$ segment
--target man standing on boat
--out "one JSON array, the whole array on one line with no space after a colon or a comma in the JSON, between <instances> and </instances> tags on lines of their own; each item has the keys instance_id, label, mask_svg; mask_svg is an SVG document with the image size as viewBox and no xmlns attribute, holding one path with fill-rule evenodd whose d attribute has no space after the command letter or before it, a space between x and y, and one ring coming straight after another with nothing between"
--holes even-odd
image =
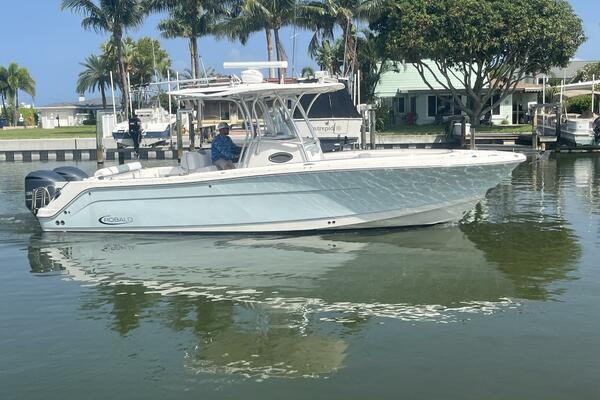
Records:
<instances>
[{"instance_id":1,"label":"man standing on boat","mask_svg":"<svg viewBox=\"0 0 600 400\"><path fill-rule=\"evenodd\" d=\"M211 158L212 162L219 170L234 169L233 159L239 154L239 150L232 140L229 136L230 127L226 122L220 122L217 127L219 134L213 139L211 147Z\"/></svg>"}]
</instances>

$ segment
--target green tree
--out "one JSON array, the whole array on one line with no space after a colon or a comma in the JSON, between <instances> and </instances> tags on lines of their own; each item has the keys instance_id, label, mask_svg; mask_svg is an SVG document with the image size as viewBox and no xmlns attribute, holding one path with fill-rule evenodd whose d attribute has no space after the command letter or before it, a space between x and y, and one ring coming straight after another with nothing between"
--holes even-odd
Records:
<instances>
[{"instance_id":1,"label":"green tree","mask_svg":"<svg viewBox=\"0 0 600 400\"><path fill-rule=\"evenodd\" d=\"M587 111L592 111L592 95L581 95L583 96L578 96L571 98L566 101L567 111L569 113L581 114Z\"/></svg>"},{"instance_id":2,"label":"green tree","mask_svg":"<svg viewBox=\"0 0 600 400\"><path fill-rule=\"evenodd\" d=\"M127 29L134 28L140 26L148 12L148 6L146 2L142 0L99 0L96 2L93 0L62 0L61 9L69 9L84 16L81 24L84 29L91 29L97 32L110 32L111 36L111 41L116 49L118 69L118 73L122 94L123 109L125 110L125 116L128 117L128 110L127 106L129 99L127 77L123 49L123 38Z\"/></svg>"},{"instance_id":3,"label":"green tree","mask_svg":"<svg viewBox=\"0 0 600 400\"><path fill-rule=\"evenodd\" d=\"M424 82L433 90L433 86L440 86L452 94L455 105L469 116L473 125L477 126L482 116L512 93L525 76L542 72L547 73L553 66L565 66L585 39L581 21L566 0L534 0L524 1L502 0L398 0L389 3L377 19L371 23L371 28L376 31L386 54L390 59L409 62L415 66ZM500 97L493 103L493 96L498 93ZM466 102L461 97L466 96Z\"/></svg>"},{"instance_id":4,"label":"green tree","mask_svg":"<svg viewBox=\"0 0 600 400\"><path fill-rule=\"evenodd\" d=\"M361 99L358 100L362 103L373 101L376 87L380 79L382 74L395 68L395 63L389 60L389 59L373 32L365 29L361 31L361 35L357 37L357 66L361 73L361 78L360 82L361 88Z\"/></svg>"},{"instance_id":5,"label":"green tree","mask_svg":"<svg viewBox=\"0 0 600 400\"><path fill-rule=\"evenodd\" d=\"M17 116L19 100L19 92L20 90L34 97L35 97L35 82L26 68L22 68L18 64L13 62L8 67L6 70L6 80L7 86L6 90L7 96L11 101L13 105L13 125L17 126Z\"/></svg>"},{"instance_id":6,"label":"green tree","mask_svg":"<svg viewBox=\"0 0 600 400\"><path fill-rule=\"evenodd\" d=\"M94 91L99 90L101 94L103 108L107 107L105 90L110 86L110 65L106 57L96 55L92 54L86 58L84 62L79 64L85 69L80 72L77 82L77 92L82 94L87 91Z\"/></svg>"},{"instance_id":7,"label":"green tree","mask_svg":"<svg viewBox=\"0 0 600 400\"><path fill-rule=\"evenodd\" d=\"M160 41L147 37L141 37L135 44L132 50L131 60L128 66L131 76L131 81L132 85L142 85L147 84L155 78L161 79L167 76L167 72L171 66L171 60L167 52L160 45Z\"/></svg>"},{"instance_id":8,"label":"green tree","mask_svg":"<svg viewBox=\"0 0 600 400\"><path fill-rule=\"evenodd\" d=\"M8 110L5 101L7 97L8 85L7 77L8 79L8 72L6 68L2 66L0 66L0 97L2 101L3 112L4 118L8 121L9 117L8 116Z\"/></svg>"},{"instance_id":9,"label":"green tree","mask_svg":"<svg viewBox=\"0 0 600 400\"><path fill-rule=\"evenodd\" d=\"M159 22L158 28L161 32L161 35L166 38L186 38L189 42L192 78L196 79L200 77L199 55L198 48L198 38L215 33L215 28L218 22L227 14L226 3L212 0L163 0L153 4L154 10L168 10L168 17Z\"/></svg>"},{"instance_id":10,"label":"green tree","mask_svg":"<svg viewBox=\"0 0 600 400\"><path fill-rule=\"evenodd\" d=\"M311 8L308 11L307 16L312 22L313 28L317 28L309 46L309 52L314 55L320 45L325 39L332 40L334 36L334 31L336 27L340 29L342 33L342 40L343 58L341 74L348 77L354 73L356 65L356 55L357 47L356 36L357 32L356 25L356 21L364 21L375 18L379 14L383 0L319 0L308 3Z\"/></svg>"},{"instance_id":11,"label":"green tree","mask_svg":"<svg viewBox=\"0 0 600 400\"><path fill-rule=\"evenodd\" d=\"M223 78L224 76L216 71L213 67L206 67L205 71L204 69L199 72L200 78ZM193 79L193 77L191 69L187 68L180 74L180 79L186 80Z\"/></svg>"},{"instance_id":12,"label":"green tree","mask_svg":"<svg viewBox=\"0 0 600 400\"><path fill-rule=\"evenodd\" d=\"M582 69L578 70L573 80L573 83L591 81L594 79L600 79L600 63L591 63L586 65Z\"/></svg>"},{"instance_id":13,"label":"green tree","mask_svg":"<svg viewBox=\"0 0 600 400\"><path fill-rule=\"evenodd\" d=\"M309 78L314 77L315 74L313 68L309 66L306 66L302 68L301 72L301 76L304 78Z\"/></svg>"},{"instance_id":14,"label":"green tree","mask_svg":"<svg viewBox=\"0 0 600 400\"><path fill-rule=\"evenodd\" d=\"M278 61L287 61L287 55L280 37L280 31L283 27L292 26L309 29L313 29L317 26L315 22L319 11L315 5L295 0L241 0L238 11L234 17L225 23L227 36L237 38L244 42L251 33L264 30L266 36L268 59L272 60L272 32L274 38L276 57ZM284 68L279 68L279 77L285 76L286 72Z\"/></svg>"},{"instance_id":15,"label":"green tree","mask_svg":"<svg viewBox=\"0 0 600 400\"><path fill-rule=\"evenodd\" d=\"M314 52L313 58L322 71L327 71L332 75L341 74L341 70L343 65L344 49L342 40L338 40L331 44L329 40L324 39L321 44Z\"/></svg>"}]
</instances>

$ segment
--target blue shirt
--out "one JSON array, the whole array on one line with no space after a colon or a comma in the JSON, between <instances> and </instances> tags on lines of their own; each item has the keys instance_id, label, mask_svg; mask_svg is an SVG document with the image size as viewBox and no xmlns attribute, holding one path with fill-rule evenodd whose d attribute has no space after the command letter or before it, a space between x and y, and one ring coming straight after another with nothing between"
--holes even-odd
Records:
<instances>
[{"instance_id":1,"label":"blue shirt","mask_svg":"<svg viewBox=\"0 0 600 400\"><path fill-rule=\"evenodd\" d=\"M211 161L214 163L216 160L221 159L232 161L237 154L238 153L237 148L230 137L222 134L218 134L212 141L211 150Z\"/></svg>"}]
</instances>

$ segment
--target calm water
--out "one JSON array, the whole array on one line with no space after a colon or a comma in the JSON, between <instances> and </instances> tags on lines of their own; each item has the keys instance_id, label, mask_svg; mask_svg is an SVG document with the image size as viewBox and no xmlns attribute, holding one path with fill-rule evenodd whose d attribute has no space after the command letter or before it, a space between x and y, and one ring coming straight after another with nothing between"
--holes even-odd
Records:
<instances>
[{"instance_id":1,"label":"calm water","mask_svg":"<svg viewBox=\"0 0 600 400\"><path fill-rule=\"evenodd\" d=\"M237 236L42 234L23 204L22 181L28 170L53 167L52 163L0 163L0 399L222 398L279 399L321 398L336 399L587 399L600 398L600 157L595 155L559 156L546 161L524 163L460 224L421 229L300 236ZM94 163L80 163L81 168L94 170Z\"/></svg>"}]
</instances>

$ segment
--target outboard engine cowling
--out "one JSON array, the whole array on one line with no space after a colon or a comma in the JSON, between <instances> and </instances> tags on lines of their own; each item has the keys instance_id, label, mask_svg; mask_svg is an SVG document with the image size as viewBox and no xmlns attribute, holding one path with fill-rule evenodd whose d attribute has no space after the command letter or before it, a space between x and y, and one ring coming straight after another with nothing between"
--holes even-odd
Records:
<instances>
[{"instance_id":1,"label":"outboard engine cowling","mask_svg":"<svg viewBox=\"0 0 600 400\"><path fill-rule=\"evenodd\" d=\"M80 181L89 177L85 172L78 168L73 166L63 166L61 167L56 167L53 171L62 176L67 182L74 181Z\"/></svg>"},{"instance_id":2,"label":"outboard engine cowling","mask_svg":"<svg viewBox=\"0 0 600 400\"><path fill-rule=\"evenodd\" d=\"M48 170L37 170L28 174L25 179L25 202L28 209L35 213L40 208L44 207L53 199L57 196L56 184L59 182L63 182L67 181L64 177L56 172Z\"/></svg>"}]
</instances>

